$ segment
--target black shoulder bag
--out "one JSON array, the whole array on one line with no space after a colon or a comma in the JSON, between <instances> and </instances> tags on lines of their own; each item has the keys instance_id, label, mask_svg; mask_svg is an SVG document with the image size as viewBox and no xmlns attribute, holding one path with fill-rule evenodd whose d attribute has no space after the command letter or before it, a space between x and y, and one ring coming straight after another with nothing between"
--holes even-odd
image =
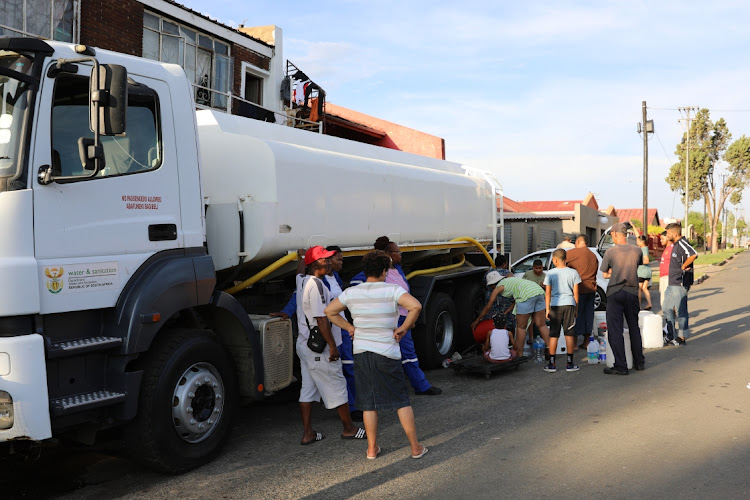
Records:
<instances>
[{"instance_id":1,"label":"black shoulder bag","mask_svg":"<svg viewBox=\"0 0 750 500\"><path fill-rule=\"evenodd\" d=\"M318 326L311 326L306 314L303 312L309 331L309 336L307 341L307 345L310 350L316 353L321 353L325 350L327 343ZM325 300L321 282L316 278L314 277L310 279L314 279L319 291L322 303L325 305Z\"/></svg>"}]
</instances>

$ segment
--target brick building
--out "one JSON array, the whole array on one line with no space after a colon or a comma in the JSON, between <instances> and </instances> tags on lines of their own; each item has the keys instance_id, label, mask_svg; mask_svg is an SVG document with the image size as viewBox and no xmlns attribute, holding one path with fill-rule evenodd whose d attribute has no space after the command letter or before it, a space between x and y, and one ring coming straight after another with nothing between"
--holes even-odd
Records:
<instances>
[{"instance_id":1,"label":"brick building","mask_svg":"<svg viewBox=\"0 0 750 500\"><path fill-rule=\"evenodd\" d=\"M194 86L197 107L213 108L253 118L307 129L352 140L437 158L445 158L444 139L334 105L326 108L324 91L292 64L284 60L282 29L276 26L244 27L232 28L171 0L2 0L0 7L0 36L30 36L82 44L182 66ZM292 99L293 90L301 84L316 90L298 102ZM320 108L312 114L313 105L306 97L315 97ZM284 97L284 83L288 91L288 97Z\"/></svg>"}]
</instances>

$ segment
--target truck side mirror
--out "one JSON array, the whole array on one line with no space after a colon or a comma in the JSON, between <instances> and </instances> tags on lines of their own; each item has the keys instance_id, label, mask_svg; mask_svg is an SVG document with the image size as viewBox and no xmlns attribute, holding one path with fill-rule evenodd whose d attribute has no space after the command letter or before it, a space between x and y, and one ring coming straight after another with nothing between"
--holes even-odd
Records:
<instances>
[{"instance_id":1,"label":"truck side mirror","mask_svg":"<svg viewBox=\"0 0 750 500\"><path fill-rule=\"evenodd\" d=\"M96 160L98 159L100 163L99 166L99 171L105 168L105 159L102 146L95 146L95 142L93 138L86 138L82 137L78 139L79 158L84 169L93 171L96 170Z\"/></svg>"},{"instance_id":2,"label":"truck side mirror","mask_svg":"<svg viewBox=\"0 0 750 500\"><path fill-rule=\"evenodd\" d=\"M92 70L90 82L90 130L104 136L120 135L125 133L126 129L127 104L128 98L127 70L123 65L106 64L96 65ZM95 103L99 104L98 108L99 116L97 132L96 108Z\"/></svg>"}]
</instances>

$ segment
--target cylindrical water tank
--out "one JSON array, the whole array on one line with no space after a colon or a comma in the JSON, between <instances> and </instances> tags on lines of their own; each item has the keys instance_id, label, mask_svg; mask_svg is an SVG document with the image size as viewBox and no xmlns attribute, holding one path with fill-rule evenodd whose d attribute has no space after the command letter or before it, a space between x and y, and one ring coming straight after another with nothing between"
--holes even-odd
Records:
<instances>
[{"instance_id":1,"label":"cylindrical water tank","mask_svg":"<svg viewBox=\"0 0 750 500\"><path fill-rule=\"evenodd\" d=\"M459 236L470 236L479 239L491 239L494 210L494 191L487 182L464 174L457 164L220 113L201 111L198 115L203 193L207 203L206 217L207 245L218 270L237 265L240 248L240 210L243 216L245 261L276 259L288 251L315 245L337 245L341 247L370 247L377 236L386 235L400 243L444 242Z\"/></svg>"}]
</instances>

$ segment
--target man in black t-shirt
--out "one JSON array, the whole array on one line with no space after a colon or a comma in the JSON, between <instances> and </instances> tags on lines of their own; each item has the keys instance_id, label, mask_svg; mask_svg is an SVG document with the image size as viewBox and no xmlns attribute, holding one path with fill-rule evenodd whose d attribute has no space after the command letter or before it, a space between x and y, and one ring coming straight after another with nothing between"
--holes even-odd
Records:
<instances>
[{"instance_id":1,"label":"man in black t-shirt","mask_svg":"<svg viewBox=\"0 0 750 500\"><path fill-rule=\"evenodd\" d=\"M684 345L689 334L688 319L688 306L687 293L693 282L693 263L698 254L681 234L681 225L674 223L667 225L667 240L673 243L670 259L668 285L662 307L667 325L668 335L674 339L670 343L675 346ZM678 322L680 337L675 336L675 322Z\"/></svg>"}]
</instances>

